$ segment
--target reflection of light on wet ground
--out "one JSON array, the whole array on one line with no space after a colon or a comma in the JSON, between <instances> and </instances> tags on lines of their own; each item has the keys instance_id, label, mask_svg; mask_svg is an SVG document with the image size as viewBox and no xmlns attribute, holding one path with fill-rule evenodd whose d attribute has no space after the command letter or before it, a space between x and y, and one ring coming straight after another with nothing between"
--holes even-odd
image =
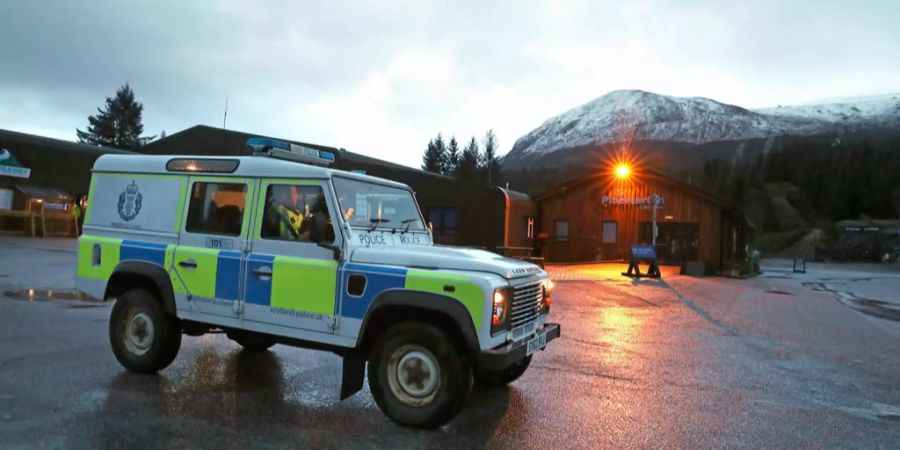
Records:
<instances>
[{"instance_id":1,"label":"reflection of light on wet ground","mask_svg":"<svg viewBox=\"0 0 900 450\"><path fill-rule=\"evenodd\" d=\"M636 339L639 334L643 321L630 313L631 308L613 307L600 308L600 326L598 330L600 340L608 344L602 355L607 364L619 365L625 363L629 353L633 353Z\"/></svg>"},{"instance_id":2,"label":"reflection of light on wet ground","mask_svg":"<svg viewBox=\"0 0 900 450\"><path fill-rule=\"evenodd\" d=\"M547 265L546 269L550 274L551 279L555 281L596 281L613 282L626 281L630 283L631 279L623 276L622 273L627 271L628 263L616 262L597 262L599 263L564 265ZM662 277L673 276L678 274L680 270L680 266L660 266ZM646 273L647 265L643 263L640 267L642 273Z\"/></svg>"},{"instance_id":3,"label":"reflection of light on wet ground","mask_svg":"<svg viewBox=\"0 0 900 450\"><path fill-rule=\"evenodd\" d=\"M7 290L3 292L5 297L13 299L23 299L29 301L62 300L99 301L91 297L80 292L65 290L53 290L29 288L18 290Z\"/></svg>"}]
</instances>

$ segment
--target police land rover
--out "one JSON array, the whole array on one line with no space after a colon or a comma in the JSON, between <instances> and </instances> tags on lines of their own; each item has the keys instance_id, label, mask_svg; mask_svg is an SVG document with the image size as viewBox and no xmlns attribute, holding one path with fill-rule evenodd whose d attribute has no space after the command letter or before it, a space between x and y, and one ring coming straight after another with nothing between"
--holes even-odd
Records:
<instances>
[{"instance_id":1,"label":"police land rover","mask_svg":"<svg viewBox=\"0 0 900 450\"><path fill-rule=\"evenodd\" d=\"M528 369L533 353L561 334L559 325L547 322L552 285L545 272L535 265L478 250L435 245L409 186L383 179L321 167L335 160L335 153L270 139L252 138L247 142L255 156L239 157L151 156L104 155L94 165L83 233L78 244L77 288L100 299L114 300L108 332L115 357L128 370L152 374L168 366L177 355L183 334L194 336L220 331L249 352L265 351L276 343L333 352L343 357L341 400L361 390L367 363L369 387L378 406L392 420L403 425L430 428L446 423L460 411L474 381L488 385L503 385L520 377Z\"/></svg>"}]
</instances>

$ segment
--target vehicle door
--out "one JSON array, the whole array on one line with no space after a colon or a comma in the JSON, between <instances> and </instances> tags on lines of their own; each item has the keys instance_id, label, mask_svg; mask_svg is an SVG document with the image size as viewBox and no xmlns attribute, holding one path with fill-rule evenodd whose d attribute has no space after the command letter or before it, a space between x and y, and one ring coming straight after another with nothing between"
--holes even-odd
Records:
<instances>
[{"instance_id":1,"label":"vehicle door","mask_svg":"<svg viewBox=\"0 0 900 450\"><path fill-rule=\"evenodd\" d=\"M178 245L174 255L173 268L180 288L196 312L236 318L240 313L241 273L248 241L251 215L248 206L252 204L257 182L251 178L211 177L191 177L187 210ZM177 281L174 286L179 289Z\"/></svg>"},{"instance_id":2,"label":"vehicle door","mask_svg":"<svg viewBox=\"0 0 900 450\"><path fill-rule=\"evenodd\" d=\"M312 331L333 333L337 325L337 315L335 298L338 266L335 248L341 248L341 236L330 184L325 180L295 179L265 179L261 181L251 244L252 251L249 255L244 273L245 293L244 320Z\"/></svg>"}]
</instances>

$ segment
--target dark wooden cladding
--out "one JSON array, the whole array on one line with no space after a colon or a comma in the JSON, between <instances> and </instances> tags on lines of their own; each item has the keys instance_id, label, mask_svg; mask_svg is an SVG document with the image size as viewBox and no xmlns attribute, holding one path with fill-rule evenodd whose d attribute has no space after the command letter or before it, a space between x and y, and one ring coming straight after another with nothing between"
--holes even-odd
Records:
<instances>
[{"instance_id":1,"label":"dark wooden cladding","mask_svg":"<svg viewBox=\"0 0 900 450\"><path fill-rule=\"evenodd\" d=\"M651 196L655 194L663 198L657 210L658 237L657 252L664 262L701 261L708 272L718 272L744 256L742 250L736 247L743 242L743 234L746 230L740 215L728 201L653 171L646 170L621 180L605 173L579 179L545 193L536 199L541 211L541 231L546 240L543 252L549 262L567 262L601 260L625 260L630 258L630 244L652 242L651 228L652 218ZM564 239L557 227L559 221L568 221L568 238ZM605 222L616 224L604 226ZM604 240L604 229L608 235Z\"/></svg>"}]
</instances>

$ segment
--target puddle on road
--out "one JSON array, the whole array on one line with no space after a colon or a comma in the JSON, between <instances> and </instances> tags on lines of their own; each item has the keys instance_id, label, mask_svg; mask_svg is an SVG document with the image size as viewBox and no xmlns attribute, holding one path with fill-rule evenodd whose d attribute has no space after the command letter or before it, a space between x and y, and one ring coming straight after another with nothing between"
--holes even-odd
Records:
<instances>
[{"instance_id":1,"label":"puddle on road","mask_svg":"<svg viewBox=\"0 0 900 450\"><path fill-rule=\"evenodd\" d=\"M797 294L788 291L776 289L769 289L771 290L767 290L764 292L782 295L790 296L794 296Z\"/></svg>"},{"instance_id":2,"label":"puddle on road","mask_svg":"<svg viewBox=\"0 0 900 450\"><path fill-rule=\"evenodd\" d=\"M68 300L81 301L95 303L100 303L100 301L90 296L77 291L65 290L33 289L24 289L20 290L8 290L4 291L4 297L16 300L33 301Z\"/></svg>"},{"instance_id":3,"label":"puddle on road","mask_svg":"<svg viewBox=\"0 0 900 450\"><path fill-rule=\"evenodd\" d=\"M818 292L827 292L832 293L839 302L857 311L880 318L900 322L900 309L894 304L878 300L862 298L850 293L836 290L829 287L824 283L809 282L811 283L803 283L803 286Z\"/></svg>"}]
</instances>

